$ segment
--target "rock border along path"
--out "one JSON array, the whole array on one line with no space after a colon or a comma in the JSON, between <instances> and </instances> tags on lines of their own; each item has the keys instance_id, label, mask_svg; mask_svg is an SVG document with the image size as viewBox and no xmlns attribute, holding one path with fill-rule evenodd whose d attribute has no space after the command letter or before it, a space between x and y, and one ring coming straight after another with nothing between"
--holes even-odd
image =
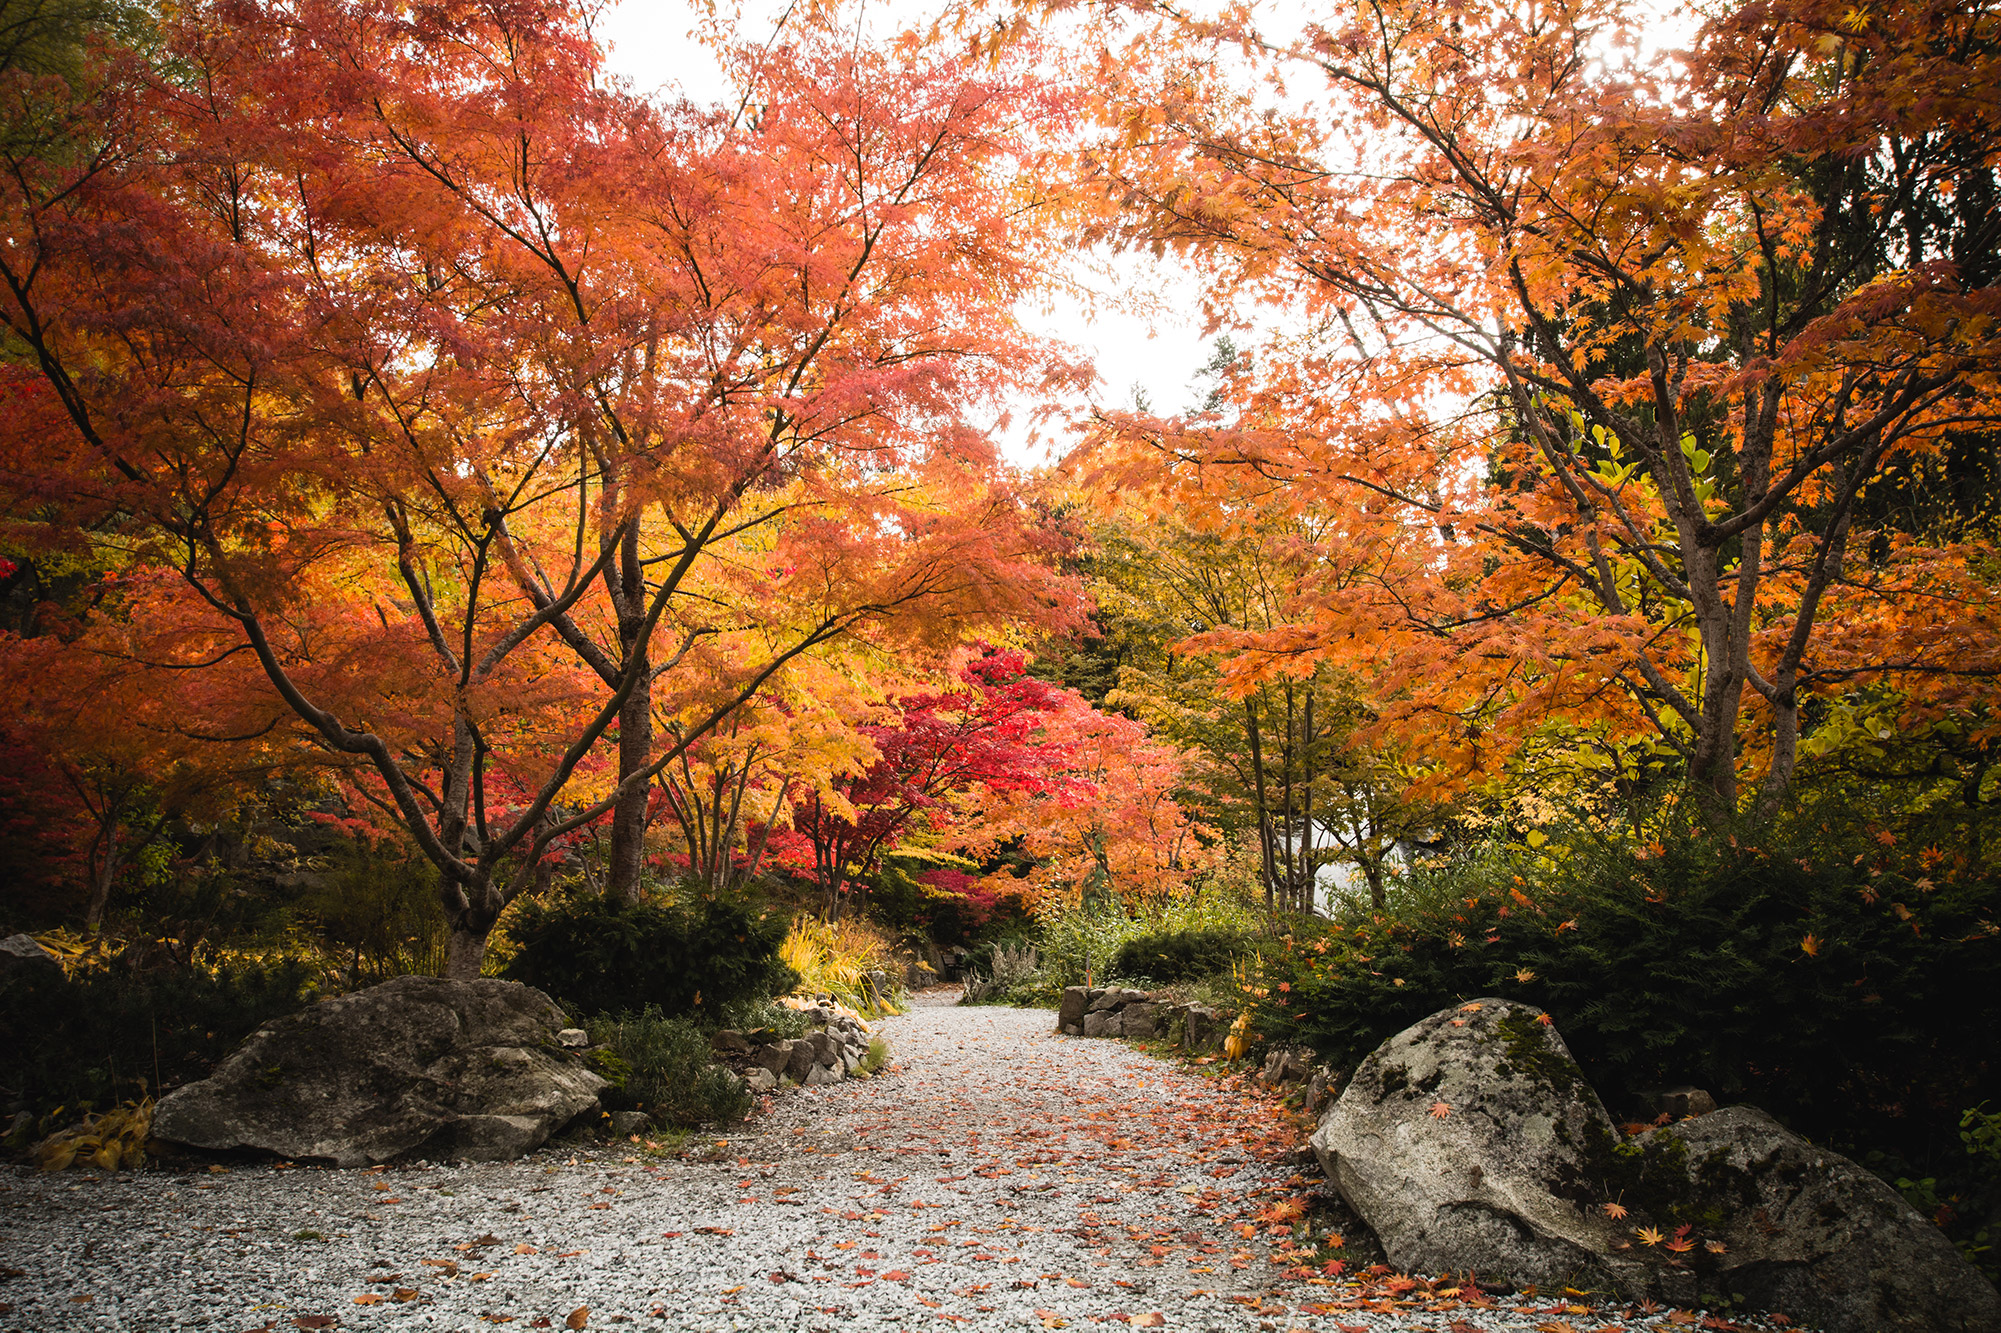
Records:
<instances>
[{"instance_id":1,"label":"rock border along path","mask_svg":"<svg viewBox=\"0 0 2001 1333\"><path fill-rule=\"evenodd\" d=\"M164 1171L108 1177L16 1171L0 1177L0 1330L85 1330L363 1328L609 1328L854 1330L1135 1326L1225 1330L1508 1329L1687 1327L1689 1319L1595 1316L1511 1297L1490 1308L1411 1309L1422 1292L1377 1282L1368 1289L1281 1275L1251 1219L1256 1210L1301 1190L1284 1160L1294 1134L1271 1109L1119 1042L1056 1036L1049 1012L948 1006L954 993L932 992L910 1014L882 1023L896 1073L792 1093L740 1133L708 1141L714 1162L647 1157L624 1145L580 1154L557 1148L517 1162L359 1171L240 1164L223 1173Z\"/></svg>"}]
</instances>

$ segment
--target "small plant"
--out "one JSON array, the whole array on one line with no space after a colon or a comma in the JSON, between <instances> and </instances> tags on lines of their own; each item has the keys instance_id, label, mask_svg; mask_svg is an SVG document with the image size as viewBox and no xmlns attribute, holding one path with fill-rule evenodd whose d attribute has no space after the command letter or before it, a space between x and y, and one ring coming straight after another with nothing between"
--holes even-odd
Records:
<instances>
[{"instance_id":1,"label":"small plant","mask_svg":"<svg viewBox=\"0 0 2001 1333\"><path fill-rule=\"evenodd\" d=\"M1026 999L1043 979L1039 955L1036 948L1024 941L1003 941L992 950L986 972L968 970L960 1004L1019 1003Z\"/></svg>"},{"instance_id":2,"label":"small plant","mask_svg":"<svg viewBox=\"0 0 2001 1333\"><path fill-rule=\"evenodd\" d=\"M860 1064L859 1071L863 1076L873 1076L887 1063L889 1056L889 1049L886 1043L878 1038L871 1038L866 1053Z\"/></svg>"},{"instance_id":3,"label":"small plant","mask_svg":"<svg viewBox=\"0 0 2001 1333\"><path fill-rule=\"evenodd\" d=\"M798 975L797 991L803 994L824 994L870 1018L898 1011L894 997L879 995L867 978L871 971L893 971L890 942L871 926L850 917L829 925L806 915L794 920L778 951L780 958Z\"/></svg>"},{"instance_id":4,"label":"small plant","mask_svg":"<svg viewBox=\"0 0 2001 1333\"><path fill-rule=\"evenodd\" d=\"M662 1124L690 1127L705 1124L733 1124L741 1121L753 1105L749 1089L736 1073L712 1062L709 1042L700 1029L686 1020L667 1017L652 1007L636 1015L591 1018L586 1025L593 1045L603 1050L593 1052L592 1062L613 1085L601 1098L608 1109L644 1111Z\"/></svg>"}]
</instances>

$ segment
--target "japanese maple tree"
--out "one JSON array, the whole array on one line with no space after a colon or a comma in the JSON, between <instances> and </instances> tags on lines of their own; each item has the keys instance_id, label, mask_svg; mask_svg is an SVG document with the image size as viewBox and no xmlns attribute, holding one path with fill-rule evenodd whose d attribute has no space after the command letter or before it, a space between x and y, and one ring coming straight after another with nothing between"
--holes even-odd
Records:
<instances>
[{"instance_id":1,"label":"japanese maple tree","mask_svg":"<svg viewBox=\"0 0 2001 1333\"><path fill-rule=\"evenodd\" d=\"M1870 683L1901 691L1909 721L1992 715L1998 591L1977 521L1926 518L1902 499L1973 450L1990 456L2001 413L1996 340L2001 217L1994 158L2001 48L1992 11L1939 0L1860 8L1817 0L1756 0L1717 12L1673 58L1643 55L1638 13L1612 4L1402 6L1367 1L1283 39L1256 32L1248 10L1205 24L1178 19L1105 56L1104 137L1093 151L1103 235L1198 256L1218 309L1267 300L1297 313L1235 386L1223 424L1129 415L1102 421L1094 460L1105 480L1150 486L1169 504L1222 525L1255 507L1334 514L1322 576L1305 583L1281 627L1216 630L1204 642L1232 658L1237 685L1312 671L1315 660L1393 662L1401 681L1384 723L1434 758L1435 787L1478 781L1557 721L1615 745L1665 746L1717 805L1734 806L1746 774L1774 801L1792 784L1811 700Z\"/></svg>"},{"instance_id":2,"label":"japanese maple tree","mask_svg":"<svg viewBox=\"0 0 2001 1333\"><path fill-rule=\"evenodd\" d=\"M81 550L179 577L151 591L181 623L176 667L248 657L308 738L440 868L451 926L450 973L476 973L490 925L566 834L614 813L614 874L630 888L650 780L801 655L853 633L934 650L982 617L1017 609L1061 616L1066 603L968 411L1043 361L1006 337L1033 243L1009 197L1010 132L1053 109L1023 64L944 56L899 61L810 30L785 49L738 53L755 115L644 103L604 77L583 10L562 5L321 3L186 6L161 19L158 62L109 49L58 130L7 149L0 314L20 356L8 364L10 541L44 551Z\"/></svg>"}]
</instances>

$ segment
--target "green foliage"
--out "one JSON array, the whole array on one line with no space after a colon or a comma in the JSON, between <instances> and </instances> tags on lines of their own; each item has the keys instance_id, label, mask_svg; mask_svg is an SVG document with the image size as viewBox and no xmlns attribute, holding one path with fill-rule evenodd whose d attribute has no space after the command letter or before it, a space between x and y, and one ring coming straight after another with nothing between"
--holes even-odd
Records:
<instances>
[{"instance_id":1,"label":"green foliage","mask_svg":"<svg viewBox=\"0 0 2001 1333\"><path fill-rule=\"evenodd\" d=\"M1126 940L1110 963L1108 975L1129 979L1142 979L1160 983L1188 982L1228 973L1233 963L1253 949L1252 939L1242 932L1218 927L1200 929L1143 933Z\"/></svg>"},{"instance_id":2,"label":"green foliage","mask_svg":"<svg viewBox=\"0 0 2001 1333\"><path fill-rule=\"evenodd\" d=\"M442 909L436 867L409 848L385 848L355 838L334 844L327 856L331 869L300 897L298 906L329 953L341 958L350 976L373 979L413 973L441 974L448 924Z\"/></svg>"},{"instance_id":3,"label":"green foliage","mask_svg":"<svg viewBox=\"0 0 2001 1333\"><path fill-rule=\"evenodd\" d=\"M1 1074L0 1103L17 1104L48 1121L72 1121L88 1110L107 1108L150 1091L154 1095L206 1076L242 1039L265 1021L302 1008L312 999L313 972L297 959L273 962L136 972L122 962L69 979L18 973L0 986L0 1047L9 1053Z\"/></svg>"},{"instance_id":4,"label":"green foliage","mask_svg":"<svg viewBox=\"0 0 2001 1333\"><path fill-rule=\"evenodd\" d=\"M751 1108L752 1097L745 1082L729 1068L714 1063L709 1041L702 1030L688 1020L665 1017L658 1008L649 1007L638 1013L622 1017L594 1017L587 1022L596 1068L614 1085L600 1096L607 1109L643 1110L659 1123L690 1128L705 1124L733 1124L741 1121Z\"/></svg>"},{"instance_id":5,"label":"green foliage","mask_svg":"<svg viewBox=\"0 0 2001 1333\"><path fill-rule=\"evenodd\" d=\"M2001 1027L2001 895L1986 864L1838 814L1829 808L1796 812L1763 829L1680 825L1639 846L1557 831L1534 848L1485 849L1480 856L1416 873L1389 910L1352 909L1330 925L1303 929L1268 957L1259 1014L1266 1034L1304 1041L1335 1062L1354 1064L1390 1034L1436 1009L1481 994L1521 999L1548 1009L1592 1081L1614 1108L1640 1113L1646 1090L1685 1081L1763 1107L1811 1138L1845 1149L1877 1144L1915 1162L1958 1154L1957 1123L1964 1107L2001 1093L2001 1070L1966 1038Z\"/></svg>"},{"instance_id":6,"label":"green foliage","mask_svg":"<svg viewBox=\"0 0 2001 1333\"><path fill-rule=\"evenodd\" d=\"M741 1001L724 1006L718 1015L718 1026L746 1033L768 1031L773 1039L794 1039L804 1036L812 1025L805 1011L767 998Z\"/></svg>"},{"instance_id":7,"label":"green foliage","mask_svg":"<svg viewBox=\"0 0 2001 1333\"><path fill-rule=\"evenodd\" d=\"M733 1005L790 990L798 976L777 957L787 927L783 915L734 900L702 899L686 903L616 901L604 897L574 894L552 900L521 903L508 926L519 948L503 975L543 989L579 1014L636 1013L650 1007L675 1016L716 1015Z\"/></svg>"},{"instance_id":8,"label":"green foliage","mask_svg":"<svg viewBox=\"0 0 2001 1333\"><path fill-rule=\"evenodd\" d=\"M1041 999L1046 988L1037 950L1025 941L1004 941L995 945L988 953L984 968L970 965L967 969L964 990L960 1004L1032 1004Z\"/></svg>"}]
</instances>

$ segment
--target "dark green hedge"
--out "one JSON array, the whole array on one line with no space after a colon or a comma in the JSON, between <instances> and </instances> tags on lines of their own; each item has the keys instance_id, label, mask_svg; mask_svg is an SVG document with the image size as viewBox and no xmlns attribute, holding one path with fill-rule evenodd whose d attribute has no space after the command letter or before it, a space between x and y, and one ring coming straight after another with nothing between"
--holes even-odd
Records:
<instances>
[{"instance_id":1,"label":"dark green hedge","mask_svg":"<svg viewBox=\"0 0 2001 1333\"><path fill-rule=\"evenodd\" d=\"M522 904L509 928L521 948L504 975L539 987L578 1014L635 1014L652 1007L669 1016L714 1015L729 1005L789 991L799 978L776 954L787 932L785 915L740 901L707 899L685 904L644 901L632 903L580 895Z\"/></svg>"}]
</instances>

